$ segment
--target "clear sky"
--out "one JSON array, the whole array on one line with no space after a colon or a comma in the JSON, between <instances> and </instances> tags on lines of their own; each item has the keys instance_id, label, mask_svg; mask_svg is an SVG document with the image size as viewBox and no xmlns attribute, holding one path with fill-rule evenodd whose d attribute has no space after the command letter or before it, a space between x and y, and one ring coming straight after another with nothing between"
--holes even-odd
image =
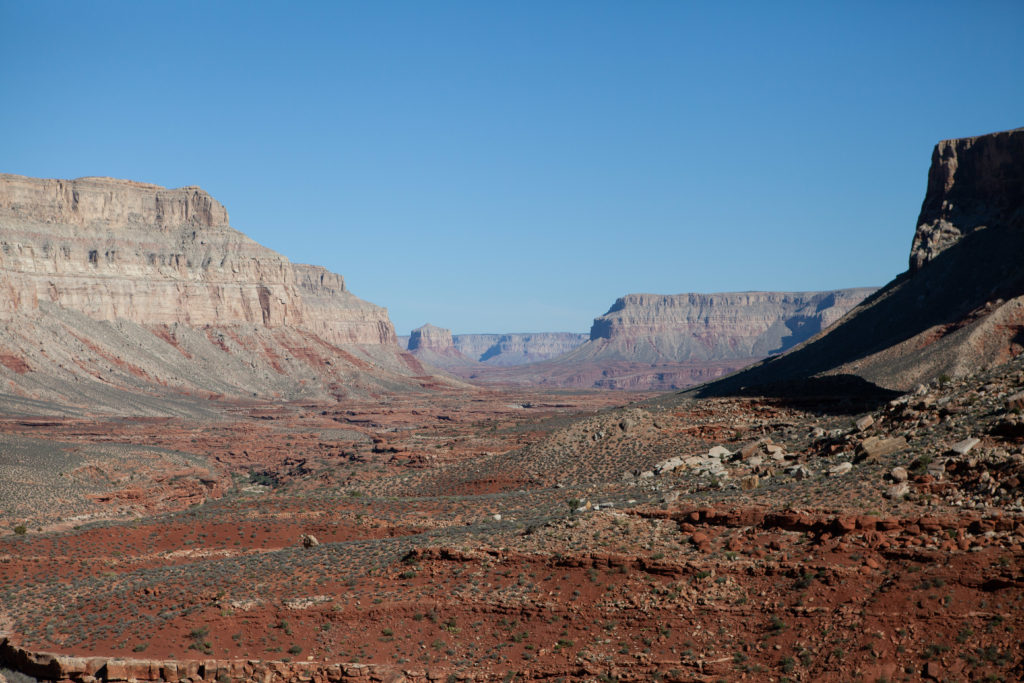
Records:
<instances>
[{"instance_id":1,"label":"clear sky","mask_svg":"<svg viewBox=\"0 0 1024 683\"><path fill-rule=\"evenodd\" d=\"M1024 2L885 2L480 1L252 2L63 2L0 0L0 171L42 177L114 176L170 186L199 185L227 206L233 226L297 262L318 263L344 275L353 293L388 308L400 335L426 322L464 332L588 331L591 320L627 292L812 290L883 284L904 269L935 141L1024 126Z\"/></svg>"}]
</instances>

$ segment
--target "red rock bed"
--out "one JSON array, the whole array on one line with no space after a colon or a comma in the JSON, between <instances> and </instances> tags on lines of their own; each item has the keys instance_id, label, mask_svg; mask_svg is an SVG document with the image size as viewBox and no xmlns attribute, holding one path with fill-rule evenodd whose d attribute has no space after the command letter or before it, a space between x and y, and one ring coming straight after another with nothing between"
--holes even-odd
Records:
<instances>
[{"instance_id":1,"label":"red rock bed","mask_svg":"<svg viewBox=\"0 0 1024 683\"><path fill-rule=\"evenodd\" d=\"M186 509L154 512L152 505L117 504L116 513L133 517L0 536L0 617L14 647L84 658L42 678L73 680L344 680L675 680L1016 680L1024 677L1020 637L1024 623L1024 516L993 503L992 486L974 493L979 474L964 478L956 458L945 471L913 467L913 461L963 439L956 423L914 427L881 411L870 426L859 416L823 414L759 400L721 400L595 413L585 396L496 394L486 401L398 407L277 406L250 413L249 421L198 426L172 421L125 421L113 431L81 423L7 424L8 431L49 434L66 444L147 443L209 459L224 493ZM999 496L1013 496L1011 462L1015 444L986 433L969 472L991 472ZM702 475L699 463L645 478L634 473L678 455L704 454L717 446L732 454L717 463L729 477ZM906 498L885 498L895 464L910 471ZM866 440L899 438L907 452L867 454ZM956 415L983 431L968 409L989 415L993 409L978 400ZM795 464L807 469L806 479L785 474ZM942 502L947 500L972 500L970 511ZM838 461L852 463L839 475L830 474Z\"/></svg>"}]
</instances>

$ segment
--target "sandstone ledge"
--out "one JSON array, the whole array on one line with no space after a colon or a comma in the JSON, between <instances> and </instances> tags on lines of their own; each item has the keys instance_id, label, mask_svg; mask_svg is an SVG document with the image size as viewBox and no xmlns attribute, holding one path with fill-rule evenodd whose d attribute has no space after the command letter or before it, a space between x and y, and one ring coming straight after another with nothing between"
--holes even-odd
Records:
<instances>
[{"instance_id":1,"label":"sandstone ledge","mask_svg":"<svg viewBox=\"0 0 1024 683\"><path fill-rule=\"evenodd\" d=\"M0 665L40 680L68 683L96 683L102 681L164 681L168 683L210 681L259 681L263 683L302 681L320 683L343 681L356 681L394 683L440 680L441 676L383 665L305 661L226 660L214 659L192 660L154 660L75 656L30 651L12 644L7 637L0 639Z\"/></svg>"}]
</instances>

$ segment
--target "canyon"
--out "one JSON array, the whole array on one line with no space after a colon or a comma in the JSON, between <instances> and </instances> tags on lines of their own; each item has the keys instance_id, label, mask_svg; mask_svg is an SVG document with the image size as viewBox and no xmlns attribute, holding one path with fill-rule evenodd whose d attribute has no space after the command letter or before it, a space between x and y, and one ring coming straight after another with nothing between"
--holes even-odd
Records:
<instances>
[{"instance_id":1,"label":"canyon","mask_svg":"<svg viewBox=\"0 0 1024 683\"><path fill-rule=\"evenodd\" d=\"M589 339L560 357L505 367L480 361L487 338L459 347L450 331L428 324L400 346L384 310L350 295L341 277L264 250L229 228L224 209L195 187L172 190L111 180L52 181L12 178L0 204L5 301L0 356L0 677L81 683L106 681L227 682L424 681L1022 680L1024 672L1024 317L1024 130L938 143L907 269L878 291L627 295L596 320ZM680 392L641 391L662 368L661 382L709 380ZM512 339L509 360L529 354L529 341ZM541 354L569 340L536 340ZM777 354L722 378L760 354ZM194 311L163 305L165 295Z\"/></svg>"},{"instance_id":2,"label":"canyon","mask_svg":"<svg viewBox=\"0 0 1024 683\"><path fill-rule=\"evenodd\" d=\"M742 292L668 295L632 294L619 298L604 315L595 318L588 337L566 333L551 335L452 335L449 330L429 325L413 332L407 346L420 360L475 382L560 387L650 390L673 390L706 382L787 350L830 327L876 290L869 287L819 292ZM479 337L498 341L477 357Z\"/></svg>"}]
</instances>

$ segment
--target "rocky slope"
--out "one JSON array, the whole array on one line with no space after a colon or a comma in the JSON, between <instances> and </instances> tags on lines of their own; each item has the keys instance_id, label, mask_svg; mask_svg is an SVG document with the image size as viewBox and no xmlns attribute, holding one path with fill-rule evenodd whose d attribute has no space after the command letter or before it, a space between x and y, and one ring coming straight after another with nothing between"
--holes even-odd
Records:
<instances>
[{"instance_id":1,"label":"rocky slope","mask_svg":"<svg viewBox=\"0 0 1024 683\"><path fill-rule=\"evenodd\" d=\"M402 681L477 680L655 681L770 680L1021 680L1024 669L1019 633L1024 626L1024 429L1024 362L1023 358L968 378L937 383L871 409L743 397L687 400L671 394L621 408L595 410L616 395L562 392L480 392L468 403L463 392L339 406L279 406L258 422L0 420L0 463L20 477L0 477L21 495L0 509L0 577L4 583L0 666L52 681L307 680ZM98 505L137 505L153 493L139 484L154 459L178 456L167 466L205 460L246 484L236 494L168 514L133 514L107 522L83 521L76 507L73 528L53 529L44 520L50 511L24 499L27 451L48 456L34 476L90 498L107 488ZM100 448L120 452L123 465L100 470L92 466ZM124 454L142 451L147 463L131 470Z\"/></svg>"},{"instance_id":2,"label":"rocky slope","mask_svg":"<svg viewBox=\"0 0 1024 683\"><path fill-rule=\"evenodd\" d=\"M941 376L959 377L1004 361L1024 352L1024 129L941 142L934 149L926 194L911 249L910 268L860 305L843 322L787 353L704 389L704 393L728 393L742 390L764 392L772 385L785 392L812 377L819 388L840 381L847 387L852 383L866 390L884 389L902 391Z\"/></svg>"},{"instance_id":3,"label":"rocky slope","mask_svg":"<svg viewBox=\"0 0 1024 683\"><path fill-rule=\"evenodd\" d=\"M53 180L2 174L0 178L0 382L8 409L27 409L35 400L123 410L161 395L295 396L320 397L421 384L411 376L424 371L414 359L402 356L385 309L364 302L346 290L342 278L316 266L296 265L230 227L226 209L198 187L167 189L158 186L108 178Z\"/></svg>"}]
</instances>

